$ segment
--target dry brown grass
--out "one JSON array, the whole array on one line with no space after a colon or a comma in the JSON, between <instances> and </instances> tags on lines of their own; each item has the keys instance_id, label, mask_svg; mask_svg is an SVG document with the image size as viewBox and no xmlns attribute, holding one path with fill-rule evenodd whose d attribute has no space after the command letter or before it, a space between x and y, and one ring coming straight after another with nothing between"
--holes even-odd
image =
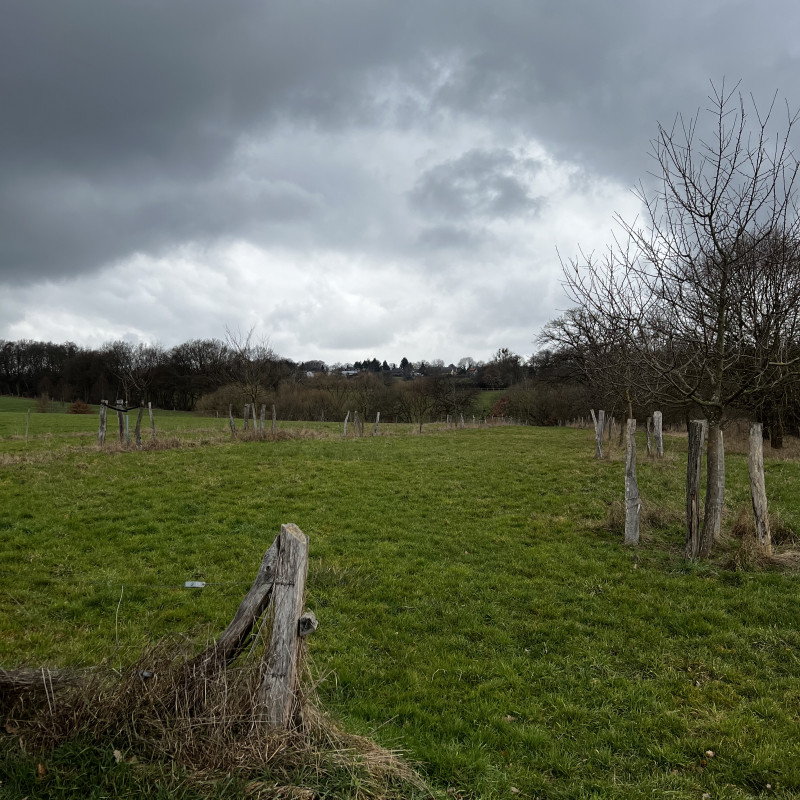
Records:
<instances>
[{"instance_id":1,"label":"dry brown grass","mask_svg":"<svg viewBox=\"0 0 800 800\"><path fill-rule=\"evenodd\" d=\"M740 509L730 531L730 538L735 541L739 541L739 546L732 559L730 566L738 570L758 570L775 569L791 571L800 569L800 536L776 513L770 511L769 516L772 544L772 553L765 552L756 539L755 524L751 508L744 504Z\"/></svg>"},{"instance_id":2,"label":"dry brown grass","mask_svg":"<svg viewBox=\"0 0 800 800\"><path fill-rule=\"evenodd\" d=\"M359 786L359 798L399 798L422 792L429 793L422 779L397 752L384 749L368 739L343 732L319 707L313 685L307 673L300 711L291 730L270 730L262 720L258 702L259 660L252 656L210 680L187 680L187 668L195 649L185 638L180 641L164 641L146 650L135 664L123 672L103 667L68 675L67 681L51 680L47 670L25 672L26 691L4 691L0 709L5 719L5 732L14 735L27 752L47 751L73 740L89 741L112 748L129 763L174 763L207 780L234 771L248 781L248 795L276 797L316 796L298 785L298 776L314 776L317 784L341 782L344 772ZM30 692L32 682L39 690Z\"/></svg>"},{"instance_id":3,"label":"dry brown grass","mask_svg":"<svg viewBox=\"0 0 800 800\"><path fill-rule=\"evenodd\" d=\"M683 525L685 520L679 510L666 508L643 500L640 515L640 537L646 541L649 533L658 530L662 530ZM604 526L608 530L621 536L624 534L625 524L625 503L620 500L615 500L609 506Z\"/></svg>"}]
</instances>

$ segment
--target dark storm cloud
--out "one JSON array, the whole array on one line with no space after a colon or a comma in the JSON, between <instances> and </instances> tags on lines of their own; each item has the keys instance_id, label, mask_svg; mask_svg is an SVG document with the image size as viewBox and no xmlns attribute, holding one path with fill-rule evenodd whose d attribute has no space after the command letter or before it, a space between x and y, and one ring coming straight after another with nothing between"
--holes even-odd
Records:
<instances>
[{"instance_id":1,"label":"dark storm cloud","mask_svg":"<svg viewBox=\"0 0 800 800\"><path fill-rule=\"evenodd\" d=\"M446 140L448 127L464 121L538 141L554 153L631 184L648 166L646 151L657 122L704 103L709 78L745 78L745 89L767 98L776 88L796 101L795 4L773 0L761 3L618 0L613 3L531 0L377 3L370 0L230 0L119 0L72 0L68 3L5 0L0 39L0 275L12 283L89 271L139 252L157 254L184 243L243 238L290 245L305 241L356 252L367 240L416 252L420 246L459 243L460 219L529 213L537 204L515 161L503 148L480 147L409 178L412 202L438 219L421 234L399 235L391 199L382 195L379 176L370 187L357 169L343 168L336 188L325 183L337 170L313 172L302 164L324 164L326 152L296 153L288 169L266 155L242 156L243 141L292 141L292 129L316 131L318 148L355 130L430 131Z\"/></svg>"},{"instance_id":2,"label":"dark storm cloud","mask_svg":"<svg viewBox=\"0 0 800 800\"><path fill-rule=\"evenodd\" d=\"M410 194L411 203L422 212L454 220L473 217L491 218L520 216L535 210L541 201L530 195L529 186L540 165L531 158L518 158L508 149L485 150L473 149L456 159L432 167L422 174Z\"/></svg>"}]
</instances>

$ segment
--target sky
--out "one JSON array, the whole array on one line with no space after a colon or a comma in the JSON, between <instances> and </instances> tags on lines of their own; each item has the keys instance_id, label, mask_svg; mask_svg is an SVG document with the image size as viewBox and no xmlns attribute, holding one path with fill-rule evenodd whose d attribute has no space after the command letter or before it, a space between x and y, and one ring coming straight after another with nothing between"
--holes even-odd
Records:
<instances>
[{"instance_id":1,"label":"sky","mask_svg":"<svg viewBox=\"0 0 800 800\"><path fill-rule=\"evenodd\" d=\"M661 124L706 108L712 84L737 85L764 107L777 95L800 108L800 5L790 0L616 0L604 4L593 0L172 0L4 0L0 42L0 339L35 339L97 347L114 339L171 346L195 338L224 338L227 330L253 333L285 358L345 363L366 358L457 361L464 356L486 361L501 347L530 356L542 326L570 306L561 288L560 256L601 250L613 235L615 213L631 220L641 211L632 187L651 178L650 144Z\"/></svg>"}]
</instances>

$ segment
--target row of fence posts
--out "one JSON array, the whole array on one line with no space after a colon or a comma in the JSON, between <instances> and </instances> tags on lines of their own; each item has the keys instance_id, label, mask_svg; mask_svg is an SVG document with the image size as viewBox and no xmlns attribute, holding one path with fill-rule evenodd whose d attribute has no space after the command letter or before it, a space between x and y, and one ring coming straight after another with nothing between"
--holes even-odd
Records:
<instances>
[{"instance_id":1,"label":"row of fence posts","mask_svg":"<svg viewBox=\"0 0 800 800\"><path fill-rule=\"evenodd\" d=\"M685 557L691 561L705 554L702 548L710 549L710 541L704 545L701 541L700 512L702 458L708 427L707 420L690 420L688 427L687 476L686 481L686 538ZM754 422L750 424L748 448L748 471L756 537L759 546L763 552L770 555L772 547L764 473L763 454L763 423ZM624 542L627 546L639 544L640 530L641 501L636 474L636 419L628 419L626 426L625 493L625 519ZM651 435L655 442L655 454L657 458L663 458L662 412L656 411L647 419L646 428L647 455L652 456ZM602 441L606 423L604 410L600 410L597 414L592 409L591 414L595 424L596 458L603 458ZM721 438L723 433L719 429L720 445L719 453L723 453Z\"/></svg>"},{"instance_id":2,"label":"row of fence posts","mask_svg":"<svg viewBox=\"0 0 800 800\"><path fill-rule=\"evenodd\" d=\"M107 411L111 409L117 412L120 443L130 447L130 433L129 412L131 407L126 406L125 401L117 398L116 405L112 406L108 400L101 400L99 416L98 445L103 446L105 442L107 431ZM141 425L145 406L141 403L138 407L138 415L134 431L134 439L137 450L142 448ZM156 440L156 432L152 404L148 401L147 408L149 416L152 440Z\"/></svg>"},{"instance_id":3,"label":"row of fence posts","mask_svg":"<svg viewBox=\"0 0 800 800\"><path fill-rule=\"evenodd\" d=\"M252 430L264 436L265 432L266 404L261 404L260 413L257 417L255 402L252 404L245 404L243 412L243 430L246 432L250 430L251 426L250 422L252 417ZM273 403L272 408L271 428L270 430L272 435L276 434L277 424L276 406ZM232 435L235 435L236 429L232 403L229 406L229 424Z\"/></svg>"}]
</instances>

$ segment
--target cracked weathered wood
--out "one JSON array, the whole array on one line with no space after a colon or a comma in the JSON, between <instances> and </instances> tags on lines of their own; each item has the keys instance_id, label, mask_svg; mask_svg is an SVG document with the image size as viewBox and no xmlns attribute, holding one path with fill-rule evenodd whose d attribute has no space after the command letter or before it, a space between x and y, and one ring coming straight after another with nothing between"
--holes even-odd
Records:
<instances>
[{"instance_id":1,"label":"cracked weathered wood","mask_svg":"<svg viewBox=\"0 0 800 800\"><path fill-rule=\"evenodd\" d=\"M272 633L269 647L265 654L259 698L267 724L272 728L285 729L289 727L299 698L300 661L302 653L302 640L299 629L299 622L303 612L308 562L308 537L294 524L281 525L276 563L272 607Z\"/></svg>"},{"instance_id":2,"label":"cracked weathered wood","mask_svg":"<svg viewBox=\"0 0 800 800\"><path fill-rule=\"evenodd\" d=\"M629 545L635 545L639 543L639 524L641 505L636 474L636 448L635 441L636 419L627 419L626 459L625 486L625 503L626 511L624 544Z\"/></svg>"},{"instance_id":3,"label":"cracked weathered wood","mask_svg":"<svg viewBox=\"0 0 800 800\"><path fill-rule=\"evenodd\" d=\"M662 458L664 454L663 443L663 426L662 411L653 411L653 420L654 436L656 448L656 458Z\"/></svg>"},{"instance_id":4,"label":"cracked weathered wood","mask_svg":"<svg viewBox=\"0 0 800 800\"><path fill-rule=\"evenodd\" d=\"M700 555L701 548L700 531L700 482L703 448L706 426L705 420L690 420L688 430L688 447L686 493L686 499L687 533L685 551L685 557L689 560L696 560Z\"/></svg>"},{"instance_id":5,"label":"cracked weathered wood","mask_svg":"<svg viewBox=\"0 0 800 800\"><path fill-rule=\"evenodd\" d=\"M100 418L98 436L98 445L101 446L105 443L107 420L107 401L101 399L99 414Z\"/></svg>"},{"instance_id":6,"label":"cracked weathered wood","mask_svg":"<svg viewBox=\"0 0 800 800\"><path fill-rule=\"evenodd\" d=\"M750 427L748 465L752 505L755 523L756 540L763 553L770 556L772 552L771 534L768 513L763 458L763 432L762 423L752 423Z\"/></svg>"},{"instance_id":7,"label":"cracked weathered wood","mask_svg":"<svg viewBox=\"0 0 800 800\"><path fill-rule=\"evenodd\" d=\"M596 448L595 453L595 457L599 459L603 459L602 443L605 425L605 410L599 410L596 418L593 409L592 412L592 417L595 423Z\"/></svg>"}]
</instances>

